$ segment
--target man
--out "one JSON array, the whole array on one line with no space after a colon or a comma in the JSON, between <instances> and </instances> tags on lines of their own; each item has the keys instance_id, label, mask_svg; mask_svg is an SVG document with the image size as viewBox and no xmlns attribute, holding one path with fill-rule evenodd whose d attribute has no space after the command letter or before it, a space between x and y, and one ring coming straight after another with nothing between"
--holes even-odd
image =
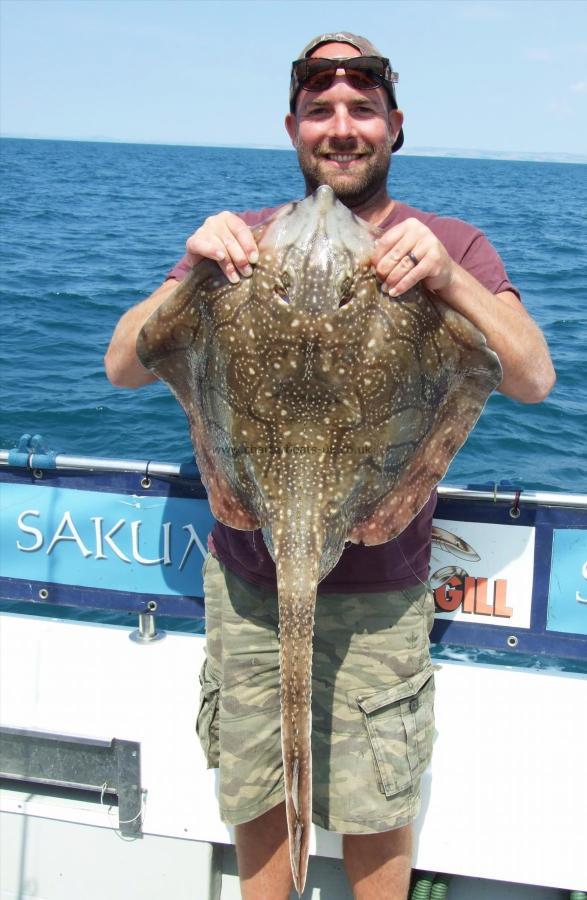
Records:
<instances>
[{"instance_id":1,"label":"man","mask_svg":"<svg viewBox=\"0 0 587 900\"><path fill-rule=\"evenodd\" d=\"M379 547L351 546L321 585L316 608L313 693L314 821L342 834L345 866L356 898L406 898L411 866L411 824L419 808L419 778L430 757L433 730L431 669L427 645L434 605L427 582L433 497L399 539ZM403 144L403 115L397 107L393 74L388 62L367 39L345 33L321 35L310 42L293 65L286 129L296 150L308 193L327 183L344 203L363 219L384 229L372 261L390 301L420 281L484 332L503 365L502 393L524 402L539 402L554 384L554 373L542 333L525 311L495 251L479 231L457 220L442 219L395 202L386 191L391 154ZM238 532L216 524L205 569L207 653L198 730L209 764L220 766L219 802L224 820L234 825L243 898L288 898L291 886L279 742L277 628L274 568L259 533ZM137 387L154 380L137 360L134 341L144 322L192 267L205 257L215 260L232 283L250 275L259 256L251 228L271 211L237 215L226 211L211 217L187 240L187 254L152 296L125 314L117 326L105 360L109 379L121 387ZM365 696L385 699L362 706Z\"/></svg>"}]
</instances>

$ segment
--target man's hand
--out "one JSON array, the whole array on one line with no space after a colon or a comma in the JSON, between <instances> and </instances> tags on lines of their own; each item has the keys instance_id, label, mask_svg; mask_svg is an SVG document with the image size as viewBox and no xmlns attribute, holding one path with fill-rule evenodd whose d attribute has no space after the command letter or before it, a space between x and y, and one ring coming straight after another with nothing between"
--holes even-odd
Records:
<instances>
[{"instance_id":1,"label":"man's hand","mask_svg":"<svg viewBox=\"0 0 587 900\"><path fill-rule=\"evenodd\" d=\"M454 275L455 263L448 254L444 246L427 226L415 218L410 218L388 230L378 239L373 256L373 263L377 274L383 284L383 290L394 296L398 296L413 287L418 282L423 281L426 288L438 292L449 288Z\"/></svg>"},{"instance_id":2,"label":"man's hand","mask_svg":"<svg viewBox=\"0 0 587 900\"><path fill-rule=\"evenodd\" d=\"M383 289L393 297L404 293L420 281L453 308L471 321L485 336L488 344L499 356L503 371L503 380L499 390L507 396L525 402L538 402L544 399L554 384L555 374L543 335L512 291L504 291L494 295L484 287L469 273L450 258L444 246L423 222L411 218L389 229L378 240L372 258L376 273L383 283Z\"/></svg>"},{"instance_id":3,"label":"man's hand","mask_svg":"<svg viewBox=\"0 0 587 900\"><path fill-rule=\"evenodd\" d=\"M207 218L204 222L188 239L186 243L187 254L194 266L204 258L216 261L223 272L232 284L240 281L239 272L248 278L252 273L251 264L255 264L259 258L258 249L251 230L238 216L228 211Z\"/></svg>"}]
</instances>

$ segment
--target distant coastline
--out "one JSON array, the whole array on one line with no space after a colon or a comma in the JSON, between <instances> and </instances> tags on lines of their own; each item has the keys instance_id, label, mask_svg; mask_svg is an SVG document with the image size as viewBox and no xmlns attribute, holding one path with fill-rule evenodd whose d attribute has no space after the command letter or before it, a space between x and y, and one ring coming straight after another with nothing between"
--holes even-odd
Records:
<instances>
[{"instance_id":1,"label":"distant coastline","mask_svg":"<svg viewBox=\"0 0 587 900\"><path fill-rule=\"evenodd\" d=\"M476 149L458 148L415 147L403 151L404 155L479 159L491 159L511 161L548 162L578 164L587 164L587 154L519 151L497 151Z\"/></svg>"},{"instance_id":2,"label":"distant coastline","mask_svg":"<svg viewBox=\"0 0 587 900\"><path fill-rule=\"evenodd\" d=\"M573 164L587 164L587 154L546 152L485 150L474 148L447 148L427 146L403 148L399 155L410 156L445 158L482 159ZM128 145L194 147L221 149L270 150L294 153L293 148L282 145L244 145L220 143L171 143L163 141L133 141L96 136L84 138L10 135L0 135L0 139L13 140L56 141L82 143L104 143Z\"/></svg>"}]
</instances>

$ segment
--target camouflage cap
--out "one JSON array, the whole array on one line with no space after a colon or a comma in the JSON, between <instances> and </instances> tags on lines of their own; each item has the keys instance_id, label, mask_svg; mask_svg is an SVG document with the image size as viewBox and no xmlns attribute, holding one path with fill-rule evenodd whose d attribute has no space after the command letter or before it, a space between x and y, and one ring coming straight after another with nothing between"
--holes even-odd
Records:
<instances>
[{"instance_id":1,"label":"camouflage cap","mask_svg":"<svg viewBox=\"0 0 587 900\"><path fill-rule=\"evenodd\" d=\"M383 59L387 59L368 39L348 32L333 32L319 35L312 39L303 49L297 59L302 59L310 56L313 51L325 43L347 43L357 49L362 56L375 56ZM290 85L290 111L295 112L295 103L300 87L292 69ZM382 86L388 94L393 110L398 108L393 80L386 80ZM405 141L402 127L392 148L392 152L399 150ZM397 73L391 73L395 75L397 81Z\"/></svg>"}]
</instances>

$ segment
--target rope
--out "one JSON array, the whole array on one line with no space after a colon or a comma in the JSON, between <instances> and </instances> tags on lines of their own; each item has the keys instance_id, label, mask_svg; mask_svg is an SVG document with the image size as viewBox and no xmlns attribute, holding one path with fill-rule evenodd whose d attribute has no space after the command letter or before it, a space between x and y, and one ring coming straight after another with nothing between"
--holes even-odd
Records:
<instances>
[{"instance_id":1,"label":"rope","mask_svg":"<svg viewBox=\"0 0 587 900\"><path fill-rule=\"evenodd\" d=\"M510 509L509 513L512 518L518 518L520 515L520 509L519 507L521 492L520 488L515 491L515 496L513 505Z\"/></svg>"},{"instance_id":2,"label":"rope","mask_svg":"<svg viewBox=\"0 0 587 900\"><path fill-rule=\"evenodd\" d=\"M130 819L124 820L118 818L118 825L126 824L130 824L134 822L142 816L145 800L146 790L141 790L141 801L138 813ZM110 816L112 807L110 806L106 808L104 803L104 795L108 787L107 782L104 782L101 787L100 800L101 807L105 808ZM117 828L116 831L120 832L120 828ZM122 837L129 837L127 836L119 835Z\"/></svg>"}]
</instances>

